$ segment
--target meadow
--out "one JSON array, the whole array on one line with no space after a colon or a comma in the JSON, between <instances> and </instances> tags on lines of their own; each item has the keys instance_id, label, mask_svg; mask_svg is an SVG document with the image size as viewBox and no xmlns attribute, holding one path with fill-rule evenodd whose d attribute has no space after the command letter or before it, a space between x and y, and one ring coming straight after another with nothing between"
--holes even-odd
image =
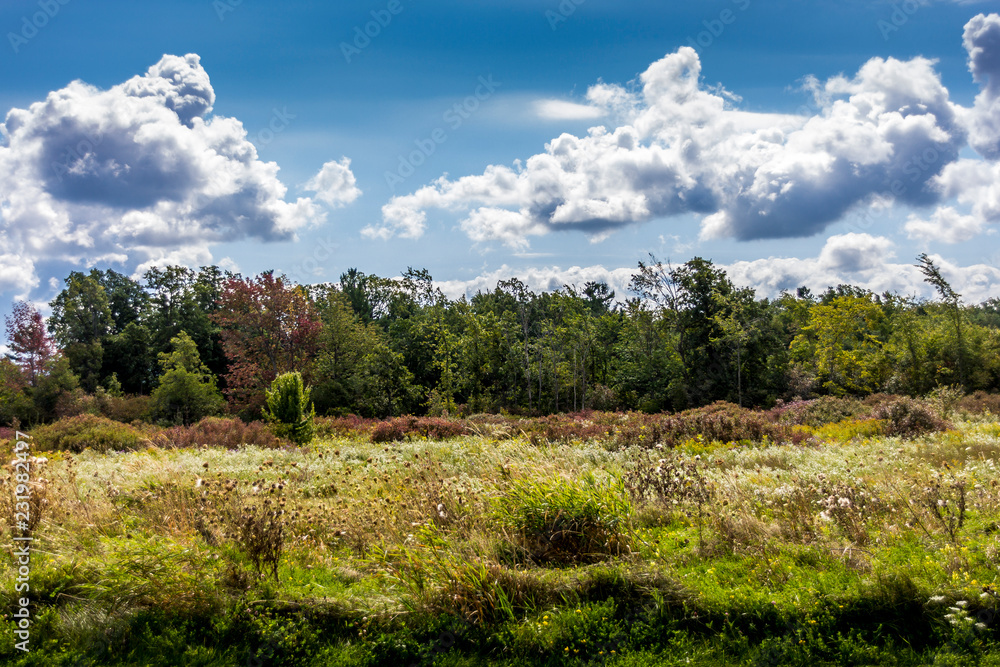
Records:
<instances>
[{"instance_id":1,"label":"meadow","mask_svg":"<svg viewBox=\"0 0 1000 667\"><path fill-rule=\"evenodd\" d=\"M488 414L456 419L405 417L382 421L349 417L317 419L315 438L300 448L253 426L212 417L192 427L161 429L82 415L31 430L32 469L31 652L16 650L17 569L11 556L0 569L0 662L13 665L908 665L1000 665L1000 469L1000 407L996 396L962 397L945 392L925 401L878 395L865 400L822 398L755 412L722 403L673 415L590 411L532 419ZM0 512L13 527L15 472L8 465L0 495ZM4 525L6 549L21 532ZM13 438L3 444L6 462L13 458Z\"/></svg>"}]
</instances>

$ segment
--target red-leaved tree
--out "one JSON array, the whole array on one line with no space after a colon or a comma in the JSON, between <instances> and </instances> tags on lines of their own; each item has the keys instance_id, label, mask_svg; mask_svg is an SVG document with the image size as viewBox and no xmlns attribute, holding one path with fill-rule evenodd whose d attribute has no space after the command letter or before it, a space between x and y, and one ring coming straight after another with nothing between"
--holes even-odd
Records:
<instances>
[{"instance_id":1,"label":"red-leaved tree","mask_svg":"<svg viewBox=\"0 0 1000 667\"><path fill-rule=\"evenodd\" d=\"M249 418L259 418L265 390L278 375L286 372L299 371L308 379L318 346L321 321L302 287L290 283L283 277L274 277L270 271L253 278L232 278L226 281L219 301L220 309L210 316L221 328L222 346L228 362L228 370L225 376L227 396L231 410Z\"/></svg>"},{"instance_id":2,"label":"red-leaved tree","mask_svg":"<svg viewBox=\"0 0 1000 667\"><path fill-rule=\"evenodd\" d=\"M5 330L12 359L20 368L31 386L35 386L44 369L46 363L57 351L47 332L43 318L34 306L24 301L16 301L11 316L5 316Z\"/></svg>"}]
</instances>

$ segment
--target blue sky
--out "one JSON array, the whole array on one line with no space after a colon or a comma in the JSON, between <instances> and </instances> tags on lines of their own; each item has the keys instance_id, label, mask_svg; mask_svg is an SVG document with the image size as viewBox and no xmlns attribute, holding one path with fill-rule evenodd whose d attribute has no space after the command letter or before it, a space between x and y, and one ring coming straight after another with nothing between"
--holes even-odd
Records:
<instances>
[{"instance_id":1,"label":"blue sky","mask_svg":"<svg viewBox=\"0 0 1000 667\"><path fill-rule=\"evenodd\" d=\"M220 264L251 274L273 268L303 282L333 281L349 267L391 277L410 267L426 267L452 296L494 286L497 279L518 275L538 289L605 278L622 292L631 271L650 252L677 263L696 255L710 258L765 295L805 283L817 289L840 282L928 295L912 263L919 251L936 257L958 290L973 302L1000 294L996 224L1000 219L1000 22L995 3L724 0L694 3L517 0L501 2L204 0L161 3L8 0L0 6L0 106L6 117L0 148L0 313L17 297L47 303L68 271L96 266L132 274L156 263Z\"/></svg>"}]
</instances>

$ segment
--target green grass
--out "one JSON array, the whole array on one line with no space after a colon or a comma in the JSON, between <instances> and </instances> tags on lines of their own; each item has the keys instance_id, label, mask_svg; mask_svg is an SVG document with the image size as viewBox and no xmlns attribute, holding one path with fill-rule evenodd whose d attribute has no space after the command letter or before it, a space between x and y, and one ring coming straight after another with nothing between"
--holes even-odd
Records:
<instances>
[{"instance_id":1,"label":"green grass","mask_svg":"<svg viewBox=\"0 0 1000 667\"><path fill-rule=\"evenodd\" d=\"M483 665L999 665L1000 574L1000 421L989 418L956 422L954 430L912 439L881 437L875 424L845 421L815 428L817 437L800 446L763 442L725 445L693 440L673 450L621 448L597 439L535 446L526 438L467 436L438 441L421 438L378 444L348 436L314 441L305 449L222 448L52 453L46 470L46 501L31 566L32 653L15 651L10 614L16 609L15 568L9 556L0 570L0 663L18 665ZM277 577L259 574L234 524L249 508L281 508L285 523ZM654 483L638 496L628 482L644 469Z\"/></svg>"}]
</instances>

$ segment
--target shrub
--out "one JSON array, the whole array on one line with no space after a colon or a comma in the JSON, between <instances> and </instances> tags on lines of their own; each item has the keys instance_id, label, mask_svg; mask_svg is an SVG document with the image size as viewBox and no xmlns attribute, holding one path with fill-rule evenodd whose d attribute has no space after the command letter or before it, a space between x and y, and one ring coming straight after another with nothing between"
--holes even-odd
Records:
<instances>
[{"instance_id":1,"label":"shrub","mask_svg":"<svg viewBox=\"0 0 1000 667\"><path fill-rule=\"evenodd\" d=\"M405 416L390 419L377 423L371 432L370 438L372 442L379 443L403 440L410 437L421 437L438 440L465 435L473 432L460 420L453 420L437 417L424 417Z\"/></svg>"},{"instance_id":2,"label":"shrub","mask_svg":"<svg viewBox=\"0 0 1000 667\"><path fill-rule=\"evenodd\" d=\"M176 426L160 430L154 437L155 444L162 447L186 447L201 446L235 449L245 445L254 445L273 448L292 445L290 441L280 438L261 421L246 423L237 418L205 417L196 424L189 426Z\"/></svg>"},{"instance_id":3,"label":"shrub","mask_svg":"<svg viewBox=\"0 0 1000 667\"><path fill-rule=\"evenodd\" d=\"M349 437L362 434L367 435L371 432L377 422L373 419L360 417L354 414L349 414L345 416L327 417L315 417L314 422L314 435L319 438L327 438L336 436Z\"/></svg>"},{"instance_id":4,"label":"shrub","mask_svg":"<svg viewBox=\"0 0 1000 667\"><path fill-rule=\"evenodd\" d=\"M776 442L787 441L797 442L801 435L795 433L789 425L775 422L765 413L742 408L730 403L720 401L706 407L693 409L672 415L653 415L649 416L630 414L623 424L614 429L614 440L620 446L652 446L657 444L673 447L692 438L700 436L705 440L723 443L772 441Z\"/></svg>"},{"instance_id":5,"label":"shrub","mask_svg":"<svg viewBox=\"0 0 1000 667\"><path fill-rule=\"evenodd\" d=\"M873 418L887 421L885 435L898 437L911 438L928 433L946 430L950 425L935 414L935 410L925 402L906 397L889 397L873 409L872 414Z\"/></svg>"},{"instance_id":6,"label":"shrub","mask_svg":"<svg viewBox=\"0 0 1000 667\"><path fill-rule=\"evenodd\" d=\"M940 417L945 420L949 419L965 393L963 389L960 385L943 385L937 387L926 396L926 401L935 407Z\"/></svg>"},{"instance_id":7,"label":"shrub","mask_svg":"<svg viewBox=\"0 0 1000 667\"><path fill-rule=\"evenodd\" d=\"M36 447L41 451L66 450L77 453L89 447L96 451L105 452L111 450L137 450L150 443L140 431L131 426L95 415L84 414L59 420L51 424L34 429L32 434Z\"/></svg>"},{"instance_id":8,"label":"shrub","mask_svg":"<svg viewBox=\"0 0 1000 667\"><path fill-rule=\"evenodd\" d=\"M89 414L96 415L98 410L94 396L79 388L75 388L71 390L59 393L54 400L54 416L58 419L64 419L84 414Z\"/></svg>"},{"instance_id":9,"label":"shrub","mask_svg":"<svg viewBox=\"0 0 1000 667\"><path fill-rule=\"evenodd\" d=\"M625 484L632 498L640 502L648 499L660 505L662 509L671 510L679 506L689 506L694 509L698 524L699 546L704 547L703 532L704 520L707 512L711 507L715 492L714 485L703 472L699 454L690 459L675 457L654 461L647 455L634 469L627 474Z\"/></svg>"},{"instance_id":10,"label":"shrub","mask_svg":"<svg viewBox=\"0 0 1000 667\"><path fill-rule=\"evenodd\" d=\"M864 403L857 399L849 397L826 396L815 399L804 401L800 400L791 402L772 409L769 414L776 421L815 428L849 419L867 415L871 411Z\"/></svg>"},{"instance_id":11,"label":"shrub","mask_svg":"<svg viewBox=\"0 0 1000 667\"><path fill-rule=\"evenodd\" d=\"M97 397L97 407L101 415L115 421L130 423L137 420L145 420L149 418L151 406L151 397L144 395L113 396L109 394L104 394Z\"/></svg>"},{"instance_id":12,"label":"shrub","mask_svg":"<svg viewBox=\"0 0 1000 667\"><path fill-rule=\"evenodd\" d=\"M512 529L519 544L537 562L571 563L596 561L619 555L629 550L627 528L632 512L632 506L624 487L619 479L599 480L590 472L577 481L551 479L515 481L503 496L496 501L496 513L501 522Z\"/></svg>"},{"instance_id":13,"label":"shrub","mask_svg":"<svg viewBox=\"0 0 1000 667\"><path fill-rule=\"evenodd\" d=\"M215 377L201 361L195 342L183 331L172 339L173 352L160 354L159 362L163 370L158 386L153 390L151 397L151 409L154 416L174 423L190 424L205 416L216 413L221 409L223 402L222 396L216 385Z\"/></svg>"},{"instance_id":14,"label":"shrub","mask_svg":"<svg viewBox=\"0 0 1000 667\"><path fill-rule=\"evenodd\" d=\"M979 390L970 395L965 396L958 401L957 408L962 411L975 414L979 413L988 412L995 415L1000 415L1000 394L992 394Z\"/></svg>"},{"instance_id":15,"label":"shrub","mask_svg":"<svg viewBox=\"0 0 1000 667\"><path fill-rule=\"evenodd\" d=\"M403 424L400 419L393 419L379 422L372 431L370 437L371 442L378 443L390 442L404 440L406 436Z\"/></svg>"},{"instance_id":16,"label":"shrub","mask_svg":"<svg viewBox=\"0 0 1000 667\"><path fill-rule=\"evenodd\" d=\"M310 402L310 389L306 387L299 371L278 375L266 392L265 407L261 410L265 420L272 424L278 436L287 438L300 445L308 443L313 438L313 421L316 413Z\"/></svg>"},{"instance_id":17,"label":"shrub","mask_svg":"<svg viewBox=\"0 0 1000 667\"><path fill-rule=\"evenodd\" d=\"M286 525L284 511L275 507L260 507L249 505L237 505L227 518L230 535L234 541L249 558L259 576L270 575L277 581L278 577L278 568L283 550Z\"/></svg>"}]
</instances>

